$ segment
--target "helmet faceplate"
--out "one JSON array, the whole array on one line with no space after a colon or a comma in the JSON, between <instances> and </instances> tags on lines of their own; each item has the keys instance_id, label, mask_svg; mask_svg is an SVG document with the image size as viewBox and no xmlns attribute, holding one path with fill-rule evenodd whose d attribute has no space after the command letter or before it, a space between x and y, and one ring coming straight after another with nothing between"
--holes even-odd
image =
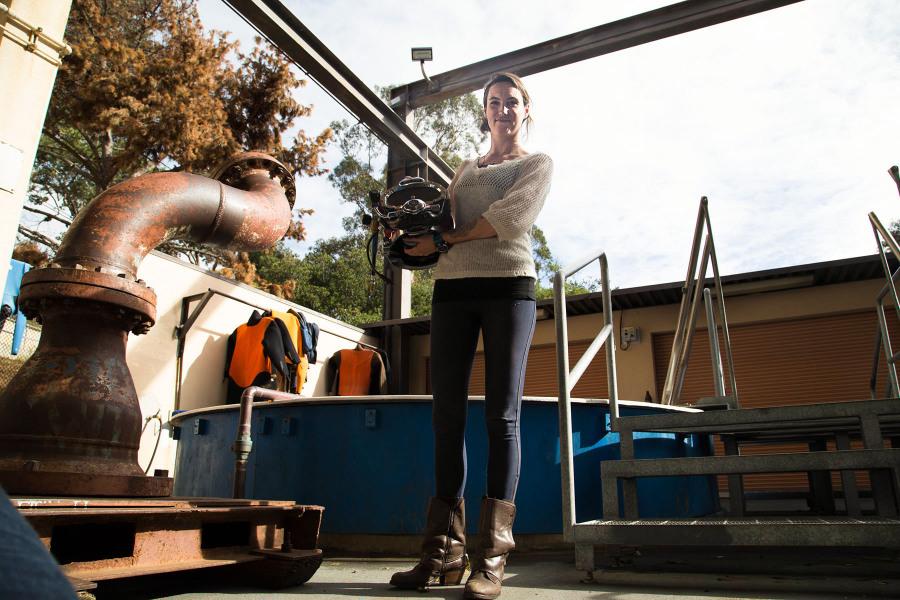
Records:
<instances>
[{"instance_id":1,"label":"helmet faceplate","mask_svg":"<svg viewBox=\"0 0 900 600\"><path fill-rule=\"evenodd\" d=\"M407 269L422 269L434 266L439 258L438 252L425 256L410 256L406 254L406 238L413 236L428 235L433 231L446 231L453 228L453 220L446 190L438 184L417 177L406 179L386 193L383 198L373 205L373 214L384 228L402 230L403 234L391 242L386 242L386 250L389 261L395 266Z\"/></svg>"}]
</instances>

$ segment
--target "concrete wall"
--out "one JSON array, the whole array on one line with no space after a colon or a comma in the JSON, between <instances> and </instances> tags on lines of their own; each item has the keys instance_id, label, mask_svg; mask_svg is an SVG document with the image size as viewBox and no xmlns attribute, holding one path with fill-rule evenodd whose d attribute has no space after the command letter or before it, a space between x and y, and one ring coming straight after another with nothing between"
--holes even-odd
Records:
<instances>
[{"instance_id":1,"label":"concrete wall","mask_svg":"<svg viewBox=\"0 0 900 600\"><path fill-rule=\"evenodd\" d=\"M0 81L4 82L0 97L0 290L5 286L9 259L15 244L17 229L46 112L58 67L4 36L0 36ZM12 14L33 26L42 28L44 34L57 41L62 40L72 0L0 0L0 4L7 6ZM0 25L8 29L10 35L28 38L21 29L8 21L4 12L0 12ZM36 45L39 50L55 55L55 52L40 40Z\"/></svg>"},{"instance_id":2,"label":"concrete wall","mask_svg":"<svg viewBox=\"0 0 900 600\"><path fill-rule=\"evenodd\" d=\"M340 348L353 348L359 341L375 344L362 330L242 284L231 281L163 254L152 252L142 263L138 274L157 294L157 322L147 335L129 337L127 358L135 383L145 419L159 411L163 421L167 422L173 410L198 408L222 404L225 399L224 365L228 337L236 327L247 320L254 308L221 296L214 296L187 334L183 364L181 402L176 406L176 348L175 327L180 322L182 298L214 289L266 309L286 310L292 308L301 311L309 321L318 324L321 331L318 343L318 362L310 367L308 379L301 392L303 396L326 395L326 364L329 357ZM163 430L152 467L174 472L175 444L168 430ZM159 430L157 421L152 421L147 428L142 439L139 461L141 466L147 468Z\"/></svg>"},{"instance_id":3,"label":"concrete wall","mask_svg":"<svg viewBox=\"0 0 900 600\"><path fill-rule=\"evenodd\" d=\"M883 284L882 278L857 282L729 296L725 297L729 326L818 315L873 309L876 296ZM616 363L620 399L643 400L648 390L657 402L655 389L652 334L674 332L678 316L679 304L625 310L624 316L614 310L613 320L617 336L621 325L625 327L640 327L641 341L631 345L623 351L617 337ZM421 335L412 337L411 384L410 393L421 394L426 392L425 364L429 353L429 336ZM569 317L569 342L590 341L599 332L603 322L602 314ZM555 329L554 320L538 320L532 346L555 344ZM702 308L697 327L706 327L705 313Z\"/></svg>"}]
</instances>

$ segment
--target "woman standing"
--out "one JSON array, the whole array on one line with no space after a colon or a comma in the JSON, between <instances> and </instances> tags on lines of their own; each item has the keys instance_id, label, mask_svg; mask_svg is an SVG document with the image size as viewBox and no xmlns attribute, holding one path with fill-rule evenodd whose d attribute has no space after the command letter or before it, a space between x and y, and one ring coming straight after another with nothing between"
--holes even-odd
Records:
<instances>
[{"instance_id":1,"label":"woman standing","mask_svg":"<svg viewBox=\"0 0 900 600\"><path fill-rule=\"evenodd\" d=\"M482 131L490 134L491 146L487 154L461 164L448 188L457 228L442 235L413 237L407 253L417 257L442 252L435 270L431 328L431 371L435 449L436 495L430 501L421 561L409 571L395 573L390 584L411 589L459 583L467 566L463 493L466 477L465 433L469 378L480 331L483 338L485 362L485 412L489 443L487 474L487 497L483 498L479 529L481 553L474 559L463 597L483 600L499 597L507 555L514 547L512 529L520 467L520 413L526 360L535 324L535 265L532 257L530 232L548 194L553 163L547 154L526 152L520 141L520 132L530 121L530 97L520 78L507 72L493 76L484 88Z\"/></svg>"}]
</instances>

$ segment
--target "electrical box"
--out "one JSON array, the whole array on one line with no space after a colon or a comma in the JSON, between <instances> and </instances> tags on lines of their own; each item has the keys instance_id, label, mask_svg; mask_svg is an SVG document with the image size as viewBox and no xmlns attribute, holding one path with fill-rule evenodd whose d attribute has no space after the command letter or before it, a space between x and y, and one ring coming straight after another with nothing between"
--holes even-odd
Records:
<instances>
[{"instance_id":1,"label":"electrical box","mask_svg":"<svg viewBox=\"0 0 900 600\"><path fill-rule=\"evenodd\" d=\"M377 424L377 409L365 409L365 427L368 429L374 429Z\"/></svg>"},{"instance_id":2,"label":"electrical box","mask_svg":"<svg viewBox=\"0 0 900 600\"><path fill-rule=\"evenodd\" d=\"M626 343L640 342L640 328L636 327L623 327L621 330L621 339L622 343Z\"/></svg>"}]
</instances>

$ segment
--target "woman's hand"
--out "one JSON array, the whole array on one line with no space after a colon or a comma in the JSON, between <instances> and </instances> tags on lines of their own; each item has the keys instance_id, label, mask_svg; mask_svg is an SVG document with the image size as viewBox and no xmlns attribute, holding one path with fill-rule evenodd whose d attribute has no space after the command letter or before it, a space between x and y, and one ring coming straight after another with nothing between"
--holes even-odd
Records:
<instances>
[{"instance_id":1,"label":"woman's hand","mask_svg":"<svg viewBox=\"0 0 900 600\"><path fill-rule=\"evenodd\" d=\"M437 250L433 238L429 235L421 235L423 236L408 237L403 240L406 247L405 254L412 256L427 256L437 252Z\"/></svg>"}]
</instances>

